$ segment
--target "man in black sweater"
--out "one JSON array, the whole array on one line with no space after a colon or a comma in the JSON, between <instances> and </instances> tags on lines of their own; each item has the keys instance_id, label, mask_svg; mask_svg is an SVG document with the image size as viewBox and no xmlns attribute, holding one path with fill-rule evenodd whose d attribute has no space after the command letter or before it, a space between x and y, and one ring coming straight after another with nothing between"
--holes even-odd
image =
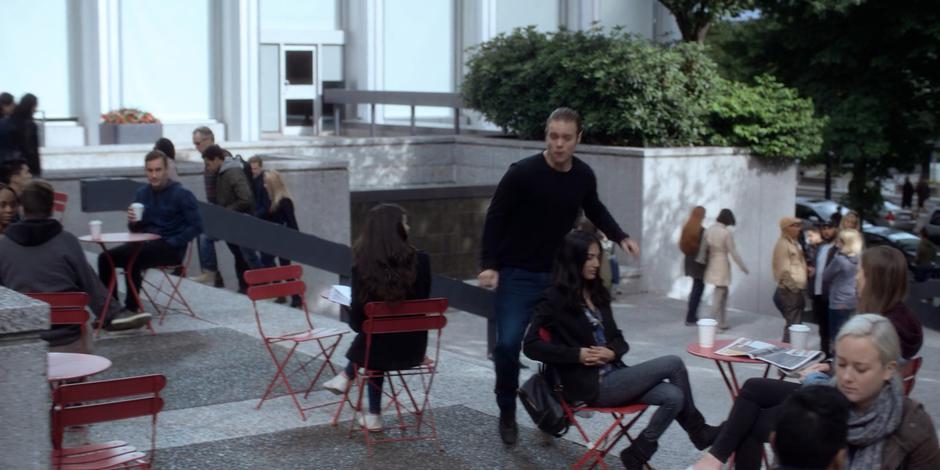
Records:
<instances>
[{"instance_id":1,"label":"man in black sweater","mask_svg":"<svg viewBox=\"0 0 940 470\"><path fill-rule=\"evenodd\" d=\"M504 443L512 445L516 442L518 432L515 417L516 395L519 379L519 356L523 335L529 323L531 310L544 290L550 286L550 273L555 252L566 234L572 229L581 209L591 222L633 256L639 254L639 245L621 229L598 197L595 175L588 165L573 155L582 133L581 117L577 112L568 108L557 108L546 121L546 150L514 163L500 181L487 212L482 243L481 272L478 277L481 287L496 288L495 311L497 338L493 356L496 373L495 390L500 411L499 434Z\"/></svg>"}]
</instances>

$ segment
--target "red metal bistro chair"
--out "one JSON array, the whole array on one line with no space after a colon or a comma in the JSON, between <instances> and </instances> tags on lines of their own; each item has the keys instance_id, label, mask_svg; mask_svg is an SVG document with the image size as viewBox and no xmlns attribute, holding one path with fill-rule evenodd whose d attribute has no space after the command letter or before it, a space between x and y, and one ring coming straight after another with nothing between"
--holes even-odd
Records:
<instances>
[{"instance_id":1,"label":"red metal bistro chair","mask_svg":"<svg viewBox=\"0 0 940 470\"><path fill-rule=\"evenodd\" d=\"M53 469L80 470L124 468L138 468L149 469L153 467L153 452L156 446L156 430L157 414L162 410L163 401L159 394L166 384L166 378L162 375L147 375L135 377L63 385L53 390L52 430L53 449L52 454ZM112 441L71 448L63 448L63 435L66 427L133 418L152 415L151 446L149 454L137 450L123 441Z\"/></svg>"},{"instance_id":2,"label":"red metal bistro chair","mask_svg":"<svg viewBox=\"0 0 940 470\"><path fill-rule=\"evenodd\" d=\"M604 458L622 438L626 437L629 442L633 443L633 437L629 434L629 430L642 416L649 406L645 404L636 404L614 407L594 407L586 405L573 406L565 401L559 394L560 403L568 421L577 429L587 448L585 454L571 467L572 469L593 468L599 464L601 468L610 469L604 460ZM588 435L578 419L577 413L596 413L602 415L608 414L614 419L601 435L592 440ZM543 327L539 332L540 338L546 342L551 342L551 334ZM652 470L651 466L647 463L645 468Z\"/></svg>"},{"instance_id":3,"label":"red metal bistro chair","mask_svg":"<svg viewBox=\"0 0 940 470\"><path fill-rule=\"evenodd\" d=\"M429 398L438 363L442 330L448 322L444 314L448 307L448 300L443 298L403 301L398 303L370 302L364 307L366 318L362 326L362 333L366 335L365 361L356 377L358 391L349 433L359 430L363 433L370 456L372 443L414 440L434 440L442 453L444 449L439 442ZM374 370L369 368L369 358L373 339L376 335L415 332L437 332L433 348L433 357L428 357L419 365L408 369L394 370ZM358 424L358 413L364 413L363 397L370 378L385 377L383 389L389 400L386 409L394 407L398 423L385 429L399 428L401 434L397 437L375 438L365 426ZM332 421L335 426L349 395L349 386ZM420 389L412 390L418 382L414 377L420 378ZM404 433L410 429L414 432L409 434ZM430 432L422 433L425 428Z\"/></svg>"},{"instance_id":4,"label":"red metal bistro chair","mask_svg":"<svg viewBox=\"0 0 940 470\"><path fill-rule=\"evenodd\" d=\"M899 369L899 374L901 377L905 395L910 396L916 382L916 375L921 367L924 358L920 356L916 356Z\"/></svg>"},{"instance_id":5,"label":"red metal bistro chair","mask_svg":"<svg viewBox=\"0 0 940 470\"><path fill-rule=\"evenodd\" d=\"M53 214L53 218L61 222L63 219L69 198L68 194L60 192L54 192Z\"/></svg>"},{"instance_id":6,"label":"red metal bistro chair","mask_svg":"<svg viewBox=\"0 0 940 470\"><path fill-rule=\"evenodd\" d=\"M314 328L305 300L301 303L306 327L298 331L288 332L273 332L269 327L281 322L264 322L257 301L298 295L304 300L305 284L301 279L303 270L300 265L294 264L286 266L267 268L245 271L244 278L248 285L247 294L252 303L259 332L276 368L276 372L255 409L260 409L265 400L279 396L290 395L303 420L306 420L305 410L335 404L336 402L325 403L307 407L301 405L291 384L290 378L302 370L309 382L304 393L305 400L326 368L336 375L336 369L331 359L341 339L350 330L343 328ZM288 371L287 367L291 362L299 345L308 342L314 342L321 351L307 361L297 360L298 364L295 369ZM307 367L316 359L322 359L322 363L312 377ZM273 395L274 387L280 381L286 389L286 393L279 395ZM287 348L286 355L282 349Z\"/></svg>"},{"instance_id":7,"label":"red metal bistro chair","mask_svg":"<svg viewBox=\"0 0 940 470\"><path fill-rule=\"evenodd\" d=\"M184 314L196 319L207 321L196 315L181 292L180 286L187 277L187 270L192 254L194 242L189 242L182 263L178 265L169 265L152 267L158 274L158 281L150 281L144 274L141 291L147 299L154 307L159 317L158 321L161 326L167 314L171 312Z\"/></svg>"},{"instance_id":8,"label":"red metal bistro chair","mask_svg":"<svg viewBox=\"0 0 940 470\"><path fill-rule=\"evenodd\" d=\"M64 292L60 293L29 293L28 296L46 303L50 305L50 325L80 325L83 336L86 330L86 326L90 316L86 308L89 298L88 294L81 292Z\"/></svg>"}]
</instances>

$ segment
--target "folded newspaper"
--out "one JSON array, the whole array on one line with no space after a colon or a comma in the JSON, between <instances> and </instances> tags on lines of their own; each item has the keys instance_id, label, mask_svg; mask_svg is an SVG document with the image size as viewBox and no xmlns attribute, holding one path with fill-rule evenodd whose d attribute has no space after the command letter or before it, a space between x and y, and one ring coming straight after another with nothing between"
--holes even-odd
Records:
<instances>
[{"instance_id":1,"label":"folded newspaper","mask_svg":"<svg viewBox=\"0 0 940 470\"><path fill-rule=\"evenodd\" d=\"M339 305L348 307L351 302L351 289L349 286L339 285L333 285L327 295L323 295L323 297L332 302L339 304Z\"/></svg>"},{"instance_id":2,"label":"folded newspaper","mask_svg":"<svg viewBox=\"0 0 940 470\"><path fill-rule=\"evenodd\" d=\"M718 350L716 354L727 356L745 356L768 363L786 371L793 371L809 364L821 361L825 356L821 351L792 349L757 340L746 338L739 338L727 346Z\"/></svg>"}]
</instances>

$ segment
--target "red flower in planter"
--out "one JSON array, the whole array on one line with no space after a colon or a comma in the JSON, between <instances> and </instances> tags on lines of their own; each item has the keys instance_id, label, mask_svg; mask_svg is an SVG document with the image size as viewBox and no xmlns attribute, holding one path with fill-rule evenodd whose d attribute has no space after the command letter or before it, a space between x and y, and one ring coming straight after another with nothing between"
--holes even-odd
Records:
<instances>
[{"instance_id":1,"label":"red flower in planter","mask_svg":"<svg viewBox=\"0 0 940 470\"><path fill-rule=\"evenodd\" d=\"M122 108L102 115L102 121L111 124L145 124L158 123L161 122L150 113L146 113L138 109L132 108Z\"/></svg>"}]
</instances>

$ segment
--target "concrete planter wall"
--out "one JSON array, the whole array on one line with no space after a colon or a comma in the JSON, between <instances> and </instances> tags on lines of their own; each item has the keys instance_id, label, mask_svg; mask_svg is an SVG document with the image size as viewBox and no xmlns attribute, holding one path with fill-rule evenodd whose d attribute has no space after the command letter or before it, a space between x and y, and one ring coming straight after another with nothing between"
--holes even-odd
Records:
<instances>
[{"instance_id":1,"label":"concrete planter wall","mask_svg":"<svg viewBox=\"0 0 940 470\"><path fill-rule=\"evenodd\" d=\"M104 145L122 144L152 144L163 136L163 124L118 124L100 123L99 128L100 143Z\"/></svg>"}]
</instances>

